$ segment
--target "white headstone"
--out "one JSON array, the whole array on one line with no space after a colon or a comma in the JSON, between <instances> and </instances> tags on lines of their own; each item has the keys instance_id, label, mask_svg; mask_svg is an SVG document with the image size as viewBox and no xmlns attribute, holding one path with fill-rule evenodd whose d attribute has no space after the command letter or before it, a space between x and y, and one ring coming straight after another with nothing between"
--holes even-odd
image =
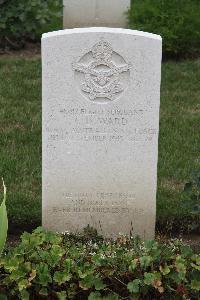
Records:
<instances>
[{"instance_id":1,"label":"white headstone","mask_svg":"<svg viewBox=\"0 0 200 300\"><path fill-rule=\"evenodd\" d=\"M123 28L127 26L127 17L126 13L130 7L130 0L70 0L63 0L64 9L63 14L63 24L64 28L90 27L93 26L118 27L123 27Z\"/></svg>"},{"instance_id":2,"label":"white headstone","mask_svg":"<svg viewBox=\"0 0 200 300\"><path fill-rule=\"evenodd\" d=\"M44 34L42 40L43 90L43 225L49 229L62 232L67 231L79 231L89 224L100 232L107 236L114 236L120 232L138 234L144 238L153 238L155 227L157 171L159 116L161 66L161 37L153 34L123 29L99 28L65 30Z\"/></svg>"}]
</instances>

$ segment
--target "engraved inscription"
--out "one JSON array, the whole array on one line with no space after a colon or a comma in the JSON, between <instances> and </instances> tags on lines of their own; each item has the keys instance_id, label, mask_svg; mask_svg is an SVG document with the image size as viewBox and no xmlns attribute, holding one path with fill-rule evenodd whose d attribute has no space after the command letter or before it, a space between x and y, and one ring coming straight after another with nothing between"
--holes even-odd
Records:
<instances>
[{"instance_id":1,"label":"engraved inscription","mask_svg":"<svg viewBox=\"0 0 200 300\"><path fill-rule=\"evenodd\" d=\"M64 192L62 196L67 202L61 206L54 206L51 208L53 213L64 213L62 214L69 213L94 213L115 214L128 213L130 208L130 203L134 202L136 198L134 193L130 192L98 192L98 190L95 194L90 192L78 192L74 193L70 192ZM144 212L141 208L135 208L134 211L141 214Z\"/></svg>"},{"instance_id":2,"label":"engraved inscription","mask_svg":"<svg viewBox=\"0 0 200 300\"><path fill-rule=\"evenodd\" d=\"M119 97L125 89L128 83L128 78L130 74L130 64L126 63L122 56L115 52L113 50L111 46L108 42L102 40L96 44L95 44L91 51L84 55L77 63L73 63L73 68L75 72L76 79L78 80L82 93L90 100L97 103L106 103L114 100Z\"/></svg>"},{"instance_id":3,"label":"engraved inscription","mask_svg":"<svg viewBox=\"0 0 200 300\"><path fill-rule=\"evenodd\" d=\"M136 120L146 116L150 111L144 107L130 107L130 109L121 109L117 108L109 109L105 107L98 109L90 109L82 107L74 107L68 108L63 106L59 108L58 112L66 122L65 128L47 126L46 129L48 133L48 138L49 142L54 143L61 141L66 144L72 141L95 142L102 143L106 142L117 143L126 142L133 143L154 142L155 138L157 137L158 131L155 127L129 126L133 123L133 119Z\"/></svg>"}]
</instances>

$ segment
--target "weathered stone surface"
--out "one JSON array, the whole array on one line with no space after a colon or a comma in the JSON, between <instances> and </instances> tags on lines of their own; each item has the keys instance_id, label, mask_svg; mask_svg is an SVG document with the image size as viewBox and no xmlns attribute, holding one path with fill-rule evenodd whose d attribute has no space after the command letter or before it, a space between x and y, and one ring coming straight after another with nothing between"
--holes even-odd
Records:
<instances>
[{"instance_id":1,"label":"weathered stone surface","mask_svg":"<svg viewBox=\"0 0 200 300\"><path fill-rule=\"evenodd\" d=\"M69 28L88 27L95 26L116 27L121 27L125 28L127 24L127 18L126 13L130 6L130 0L71 0L63 0L64 9L63 14L63 24L64 28Z\"/></svg>"},{"instance_id":2,"label":"weathered stone surface","mask_svg":"<svg viewBox=\"0 0 200 300\"><path fill-rule=\"evenodd\" d=\"M154 234L156 207L157 164L158 148L159 115L161 56L161 39L158 35L123 29L97 28L66 30L44 34L42 41L43 89L43 226L56 231L78 231L89 224L108 236L113 236L120 232L138 234L145 238L152 238Z\"/></svg>"}]
</instances>

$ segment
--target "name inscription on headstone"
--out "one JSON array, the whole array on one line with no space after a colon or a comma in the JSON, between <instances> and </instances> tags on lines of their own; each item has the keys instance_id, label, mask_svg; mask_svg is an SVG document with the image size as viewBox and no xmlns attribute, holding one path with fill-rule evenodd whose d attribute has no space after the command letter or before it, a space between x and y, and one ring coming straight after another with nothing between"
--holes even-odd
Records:
<instances>
[{"instance_id":1,"label":"name inscription on headstone","mask_svg":"<svg viewBox=\"0 0 200 300\"><path fill-rule=\"evenodd\" d=\"M104 110L94 111L88 110L88 111L84 108L71 108L70 110L64 108L60 109L60 114L63 118L68 118L72 115L75 121L75 126L69 130L62 128L54 128L52 129L47 127L48 137L48 141L67 141L74 140L79 141L81 140L86 142L89 141L99 142L108 141L112 142L131 141L150 141L158 134L158 130L155 128L132 128L132 119L135 119L137 117L141 117L145 114L148 114L148 111L144 109L135 109L126 111L114 110Z\"/></svg>"}]
</instances>

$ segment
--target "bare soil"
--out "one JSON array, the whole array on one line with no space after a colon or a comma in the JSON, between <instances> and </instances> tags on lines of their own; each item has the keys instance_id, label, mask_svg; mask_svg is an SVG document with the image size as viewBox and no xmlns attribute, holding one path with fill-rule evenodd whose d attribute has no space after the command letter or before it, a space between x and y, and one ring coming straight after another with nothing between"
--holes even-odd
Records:
<instances>
[{"instance_id":1,"label":"bare soil","mask_svg":"<svg viewBox=\"0 0 200 300\"><path fill-rule=\"evenodd\" d=\"M26 59L33 58L37 57L36 58L41 56L41 45L38 43L27 43L25 47L25 48L18 50L11 50L7 49L3 50L0 50L0 58L28 58Z\"/></svg>"},{"instance_id":2,"label":"bare soil","mask_svg":"<svg viewBox=\"0 0 200 300\"><path fill-rule=\"evenodd\" d=\"M192 249L196 252L200 253L200 234L186 234L188 235L184 234L182 238L184 243L191 246Z\"/></svg>"},{"instance_id":3,"label":"bare soil","mask_svg":"<svg viewBox=\"0 0 200 300\"><path fill-rule=\"evenodd\" d=\"M190 246L196 253L200 253L200 234L185 234L181 236L175 236L172 238L178 238L182 239L184 243ZM20 235L9 234L7 239L7 243L6 243L9 248L17 246L20 242ZM169 239L169 237L164 237L163 240ZM162 240L162 237L161 238Z\"/></svg>"}]
</instances>

